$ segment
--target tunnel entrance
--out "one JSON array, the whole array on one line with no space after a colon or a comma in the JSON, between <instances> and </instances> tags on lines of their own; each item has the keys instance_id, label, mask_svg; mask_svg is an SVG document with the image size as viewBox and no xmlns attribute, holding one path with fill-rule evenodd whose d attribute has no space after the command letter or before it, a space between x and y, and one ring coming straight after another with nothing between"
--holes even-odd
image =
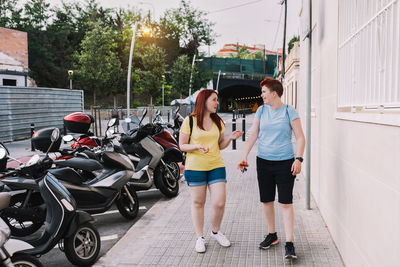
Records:
<instances>
[{"instance_id":1,"label":"tunnel entrance","mask_svg":"<svg viewBox=\"0 0 400 267\"><path fill-rule=\"evenodd\" d=\"M231 84L227 86L220 89L219 92L219 100L220 104L219 111L222 112L232 112L233 109L246 109L251 108L254 113L259 106L263 104L261 96L261 89L258 85L258 81L253 85L246 84L242 83L236 84Z\"/></svg>"}]
</instances>

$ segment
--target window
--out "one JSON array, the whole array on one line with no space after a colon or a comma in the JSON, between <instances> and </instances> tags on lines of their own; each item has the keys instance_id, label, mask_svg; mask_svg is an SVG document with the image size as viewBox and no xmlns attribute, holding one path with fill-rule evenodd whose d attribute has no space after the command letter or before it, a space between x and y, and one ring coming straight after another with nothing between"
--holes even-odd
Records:
<instances>
[{"instance_id":1,"label":"window","mask_svg":"<svg viewBox=\"0 0 400 267\"><path fill-rule=\"evenodd\" d=\"M16 86L16 80L14 79L3 79L3 86Z\"/></svg>"},{"instance_id":2,"label":"window","mask_svg":"<svg viewBox=\"0 0 400 267\"><path fill-rule=\"evenodd\" d=\"M368 1L346 0L339 0L339 24L338 63L338 108L345 108L380 109L400 108L400 86L399 82L400 70L399 65L400 51L400 1L396 0Z\"/></svg>"}]
</instances>

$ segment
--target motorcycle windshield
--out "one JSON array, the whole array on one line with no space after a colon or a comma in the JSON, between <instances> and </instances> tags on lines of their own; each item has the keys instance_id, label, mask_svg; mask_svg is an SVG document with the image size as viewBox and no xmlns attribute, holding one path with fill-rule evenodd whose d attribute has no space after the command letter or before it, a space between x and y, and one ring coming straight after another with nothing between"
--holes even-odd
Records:
<instances>
[{"instance_id":1,"label":"motorcycle windshield","mask_svg":"<svg viewBox=\"0 0 400 267\"><path fill-rule=\"evenodd\" d=\"M140 124L140 120L137 115L132 115L130 118L131 122L128 123L124 120L122 120L122 125L121 123L124 133L128 133L129 131L138 129Z\"/></svg>"}]
</instances>

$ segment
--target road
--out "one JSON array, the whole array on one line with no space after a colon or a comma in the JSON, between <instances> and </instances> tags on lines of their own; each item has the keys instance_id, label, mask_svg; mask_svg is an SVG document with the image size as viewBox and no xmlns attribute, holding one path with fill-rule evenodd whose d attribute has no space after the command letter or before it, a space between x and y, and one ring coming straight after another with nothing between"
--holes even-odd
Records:
<instances>
[{"instance_id":1,"label":"road","mask_svg":"<svg viewBox=\"0 0 400 267\"><path fill-rule=\"evenodd\" d=\"M130 228L133 224L139 220L160 198L165 197L157 189L151 189L147 191L139 191L138 193L140 209L136 220L130 221L121 216L115 206L114 206L108 211L102 214L93 215L96 221L95 225L99 232L101 239L101 248L99 257L103 256ZM72 265L56 245L51 251L39 258L40 262L47 267L69 267ZM40 232L34 235L39 236Z\"/></svg>"}]
</instances>

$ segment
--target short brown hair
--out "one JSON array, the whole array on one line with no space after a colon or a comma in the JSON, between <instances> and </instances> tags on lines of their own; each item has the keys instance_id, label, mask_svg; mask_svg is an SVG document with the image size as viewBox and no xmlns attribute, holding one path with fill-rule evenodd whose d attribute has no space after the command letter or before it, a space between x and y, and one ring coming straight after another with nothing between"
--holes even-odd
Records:
<instances>
[{"instance_id":1,"label":"short brown hair","mask_svg":"<svg viewBox=\"0 0 400 267\"><path fill-rule=\"evenodd\" d=\"M279 80L268 78L266 78L260 82L260 87L266 86L270 91L273 91L277 93L280 98L283 94L283 88L282 84Z\"/></svg>"}]
</instances>

